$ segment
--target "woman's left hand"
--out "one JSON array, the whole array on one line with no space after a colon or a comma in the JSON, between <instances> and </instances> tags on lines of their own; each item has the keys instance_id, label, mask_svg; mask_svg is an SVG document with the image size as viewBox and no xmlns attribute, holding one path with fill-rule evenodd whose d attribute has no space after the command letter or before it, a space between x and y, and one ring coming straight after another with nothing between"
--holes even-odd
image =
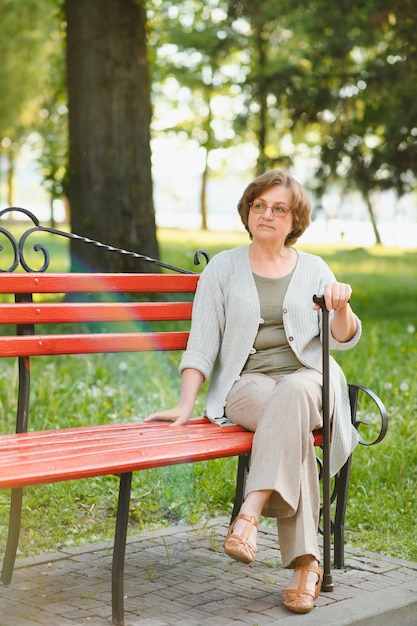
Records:
<instances>
[{"instance_id":1,"label":"woman's left hand","mask_svg":"<svg viewBox=\"0 0 417 626\"><path fill-rule=\"evenodd\" d=\"M326 307L328 311L334 310L334 316L331 323L331 332L334 338L341 342L349 341L354 335L356 331L356 320L349 303L352 292L352 287L348 284L335 282L326 285L324 289L324 296ZM319 309L319 305L315 305L314 308Z\"/></svg>"},{"instance_id":2,"label":"woman's left hand","mask_svg":"<svg viewBox=\"0 0 417 626\"><path fill-rule=\"evenodd\" d=\"M335 310L333 311L338 311L344 307L348 304L352 293L352 287L348 284L337 282L326 284L324 291L324 296L326 307L328 311ZM313 306L317 310L320 308L318 304Z\"/></svg>"}]
</instances>

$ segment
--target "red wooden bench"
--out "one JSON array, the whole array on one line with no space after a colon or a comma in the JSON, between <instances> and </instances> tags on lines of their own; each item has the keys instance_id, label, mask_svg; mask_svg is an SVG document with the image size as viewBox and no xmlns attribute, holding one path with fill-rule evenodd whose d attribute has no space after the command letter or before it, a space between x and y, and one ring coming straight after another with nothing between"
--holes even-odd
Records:
<instances>
[{"instance_id":1,"label":"red wooden bench","mask_svg":"<svg viewBox=\"0 0 417 626\"><path fill-rule=\"evenodd\" d=\"M192 303L177 294L193 294L198 281L198 274L83 274L30 272L25 274L8 271L0 274L0 297L5 294L12 296L11 301L0 303L0 323L5 330L0 337L0 357L17 358L19 365L19 392L16 433L0 435L0 489L12 489L9 530L1 578L6 585L11 582L18 542L23 488L32 485L107 475L118 475L120 481L112 569L112 618L114 624L124 624L123 591L123 576L132 472L145 469L235 456L239 457L234 505L232 518L238 513L242 499L253 434L237 426L218 427L204 418L193 419L184 427L172 428L166 424L141 422L86 426L36 432L30 432L30 362L34 356L121 352L183 350L187 344L188 330L172 330L172 322L190 319ZM334 539L334 564L342 568L344 556L344 524L350 464L350 459L334 481L332 497L335 511L332 527ZM89 322L123 322L127 319L159 323L161 330L129 332L90 331ZM356 408L359 391L364 390L375 401L382 420L380 432L374 443L383 439L387 426L385 409L379 398L363 387L351 384L352 421L356 422ZM61 296L70 294L96 294L111 296L123 294L123 301L69 302ZM126 299L151 294L146 302ZM314 443L320 447L323 435L317 431ZM164 322L169 322L169 329L161 328ZM16 334L10 334L10 326L17 329Z\"/></svg>"}]
</instances>

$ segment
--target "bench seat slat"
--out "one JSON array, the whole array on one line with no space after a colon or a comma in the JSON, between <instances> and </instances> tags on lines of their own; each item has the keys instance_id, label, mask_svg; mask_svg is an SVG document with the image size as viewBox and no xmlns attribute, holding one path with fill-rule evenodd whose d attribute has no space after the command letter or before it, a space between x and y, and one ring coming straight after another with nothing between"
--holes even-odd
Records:
<instances>
[{"instance_id":1,"label":"bench seat slat","mask_svg":"<svg viewBox=\"0 0 417 626\"><path fill-rule=\"evenodd\" d=\"M206 425L189 426L171 428L165 424L153 429L142 428L142 424L122 424L106 429L94 427L90 429L78 428L49 431L39 431L5 436L0 444L0 460L2 464L7 464L7 457L19 459L16 455L15 450L23 451L23 459L29 452L33 460L42 459L46 453L58 454L61 447L74 445L78 453L91 450L109 450L115 441L120 442L120 447L145 448L167 446L172 446L175 455L175 447L185 441L190 444L198 440L222 438L226 434L231 435L247 431L236 425L221 427L209 423ZM158 455L157 448L154 455Z\"/></svg>"},{"instance_id":2,"label":"bench seat slat","mask_svg":"<svg viewBox=\"0 0 417 626\"><path fill-rule=\"evenodd\" d=\"M250 453L253 434L237 426L220 427L212 424L197 425L174 428L164 424L152 429L142 428L142 424L126 424L107 429L106 436L102 436L103 428L89 428L87 434L84 428L19 434L2 437L4 442L0 450L0 488L22 487L31 485L128 472L183 463L207 460ZM160 435L155 438L155 430Z\"/></svg>"},{"instance_id":3,"label":"bench seat slat","mask_svg":"<svg viewBox=\"0 0 417 626\"><path fill-rule=\"evenodd\" d=\"M134 303L118 303L36 303L30 304L0 303L0 324L38 324L61 323L110 322L141 321L161 321L190 320L192 308L192 302Z\"/></svg>"},{"instance_id":4,"label":"bench seat slat","mask_svg":"<svg viewBox=\"0 0 417 626\"><path fill-rule=\"evenodd\" d=\"M22 448L47 444L50 439L55 445L59 445L62 437L67 445L72 441L80 442L80 433L88 445L94 445L94 442L101 442L119 437L128 436L129 438L137 437L135 442L144 445L158 445L162 435L166 442L170 438L171 443L183 438L183 431L176 427L168 430L168 426L154 423L128 423L122 424L78 427L44 431L35 431L28 433L20 433L3 436L0 440L0 456L17 445ZM223 428L204 420L204 436L216 436L223 437ZM322 446L322 429L313 432L315 446ZM193 433L187 432L188 441L192 441L192 437L200 437L202 431L197 431L193 424ZM229 425L228 432L241 432L242 427ZM4 463L2 455L0 462ZM195 425L197 420L192 420Z\"/></svg>"},{"instance_id":5,"label":"bench seat slat","mask_svg":"<svg viewBox=\"0 0 417 626\"><path fill-rule=\"evenodd\" d=\"M179 350L185 349L189 333L185 331L163 331L165 332L127 333L101 333L86 335L81 334L51 335L4 336L0 337L0 357L39 356L51 355L103 353L144 351Z\"/></svg>"}]
</instances>

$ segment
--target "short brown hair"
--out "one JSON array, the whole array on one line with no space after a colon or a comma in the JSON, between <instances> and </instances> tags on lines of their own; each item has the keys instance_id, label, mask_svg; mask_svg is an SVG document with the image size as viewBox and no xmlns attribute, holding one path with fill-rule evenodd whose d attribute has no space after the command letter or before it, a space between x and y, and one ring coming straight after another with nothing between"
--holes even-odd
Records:
<instances>
[{"instance_id":1,"label":"short brown hair","mask_svg":"<svg viewBox=\"0 0 417 626\"><path fill-rule=\"evenodd\" d=\"M291 206L293 221L293 227L286 239L285 244L287 246L294 244L310 224L311 202L309 195L302 185L292 176L282 170L271 170L259 176L246 187L240 200L237 207L243 224L250 235L252 237L248 227L248 219L251 202L267 189L274 186L282 186L292 191L293 199Z\"/></svg>"}]
</instances>

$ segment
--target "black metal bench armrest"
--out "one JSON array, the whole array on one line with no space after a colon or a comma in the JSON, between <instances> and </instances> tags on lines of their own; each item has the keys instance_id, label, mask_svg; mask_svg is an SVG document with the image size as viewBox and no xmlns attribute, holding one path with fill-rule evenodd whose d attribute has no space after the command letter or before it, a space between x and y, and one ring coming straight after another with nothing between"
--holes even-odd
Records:
<instances>
[{"instance_id":1,"label":"black metal bench armrest","mask_svg":"<svg viewBox=\"0 0 417 626\"><path fill-rule=\"evenodd\" d=\"M386 407L379 397L370 389L364 386L356 384L349 384L349 395L350 399L352 420L354 425L358 431L359 437L359 441L362 445L369 446L376 444L382 441L387 433L388 425L388 417ZM356 418L359 392L363 392L371 398L377 407L381 421L378 435L373 439L369 441L363 438L359 432L359 425L368 423L366 421L358 420Z\"/></svg>"}]
</instances>

